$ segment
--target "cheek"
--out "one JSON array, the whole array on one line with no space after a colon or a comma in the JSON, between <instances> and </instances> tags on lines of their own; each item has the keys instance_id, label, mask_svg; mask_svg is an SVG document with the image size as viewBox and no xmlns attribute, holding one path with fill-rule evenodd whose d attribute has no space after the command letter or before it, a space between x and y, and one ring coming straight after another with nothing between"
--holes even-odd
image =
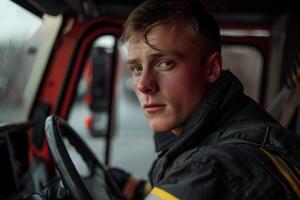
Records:
<instances>
[{"instance_id":1,"label":"cheek","mask_svg":"<svg viewBox=\"0 0 300 200\"><path fill-rule=\"evenodd\" d=\"M132 84L132 88L136 95L137 95L138 90L137 89L137 84L133 79Z\"/></svg>"},{"instance_id":2,"label":"cheek","mask_svg":"<svg viewBox=\"0 0 300 200\"><path fill-rule=\"evenodd\" d=\"M181 113L185 108L189 101L190 95L191 97L190 90L190 86L191 84L183 80L184 77L182 75L178 75L168 79L164 82L164 86L161 87L163 91L162 92L163 97L164 95L165 100L169 102L172 107L172 110L174 110L174 115L176 115L176 113Z\"/></svg>"},{"instance_id":3,"label":"cheek","mask_svg":"<svg viewBox=\"0 0 300 200\"><path fill-rule=\"evenodd\" d=\"M141 106L142 106L143 98L144 95L137 89L137 85L138 85L137 81L134 81L133 79L132 83L132 87L134 91L134 92L138 99Z\"/></svg>"},{"instance_id":4,"label":"cheek","mask_svg":"<svg viewBox=\"0 0 300 200\"><path fill-rule=\"evenodd\" d=\"M173 78L168 80L165 84L167 84L168 91L164 91L169 94L168 95L169 99L173 99L173 103L176 104L178 109L180 109L184 110L188 107L193 107L190 109L192 109L198 104L202 97L206 87L205 82L201 76L202 75L195 74L197 75L193 76L190 75L194 73L179 73L178 76L174 77Z\"/></svg>"},{"instance_id":5,"label":"cheek","mask_svg":"<svg viewBox=\"0 0 300 200\"><path fill-rule=\"evenodd\" d=\"M191 76L192 73L180 72L182 73L177 73L177 75L169 78L165 83L166 87L172 95L177 96L177 98L186 98L186 96L181 96L184 94L190 96L195 87L197 87L199 80L200 77L194 78L196 77Z\"/></svg>"},{"instance_id":6,"label":"cheek","mask_svg":"<svg viewBox=\"0 0 300 200\"><path fill-rule=\"evenodd\" d=\"M132 83L131 81L132 88L134 92L138 98L139 99L141 98L139 97L139 95L140 97L139 92L137 88L138 81L134 78L132 78Z\"/></svg>"}]
</instances>

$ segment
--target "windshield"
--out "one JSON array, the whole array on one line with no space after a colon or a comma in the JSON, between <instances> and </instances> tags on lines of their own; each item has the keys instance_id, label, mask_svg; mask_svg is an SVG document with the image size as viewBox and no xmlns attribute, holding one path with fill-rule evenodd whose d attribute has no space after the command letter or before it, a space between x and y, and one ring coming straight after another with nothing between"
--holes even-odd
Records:
<instances>
[{"instance_id":1,"label":"windshield","mask_svg":"<svg viewBox=\"0 0 300 200\"><path fill-rule=\"evenodd\" d=\"M60 23L59 17L55 17L43 16L43 18L37 17L18 5L8 0L1 0L0 3L0 85L0 124L7 123L13 123L26 122L29 115L32 104L35 98L37 89L46 65L51 50L51 46L54 42L55 37L57 34Z\"/></svg>"}]
</instances>

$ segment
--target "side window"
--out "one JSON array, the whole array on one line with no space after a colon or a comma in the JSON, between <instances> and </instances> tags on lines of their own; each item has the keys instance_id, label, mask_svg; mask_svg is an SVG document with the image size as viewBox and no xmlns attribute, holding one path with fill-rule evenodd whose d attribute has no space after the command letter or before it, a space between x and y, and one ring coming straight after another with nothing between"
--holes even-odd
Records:
<instances>
[{"instance_id":1,"label":"side window","mask_svg":"<svg viewBox=\"0 0 300 200\"><path fill-rule=\"evenodd\" d=\"M260 97L261 82L263 69L263 58L260 52L255 48L250 46L230 45L225 45L222 47L223 67L225 69L229 69L240 79L244 86L245 93L251 97L258 102Z\"/></svg>"},{"instance_id":2,"label":"side window","mask_svg":"<svg viewBox=\"0 0 300 200\"><path fill-rule=\"evenodd\" d=\"M78 85L75 99L70 111L70 114L68 118L68 122L81 136L89 145L90 147L102 162L104 162L105 148L105 138L108 133L110 94L112 79L112 57L115 44L115 37L109 35L105 35L98 38L91 47Z\"/></svg>"},{"instance_id":3,"label":"side window","mask_svg":"<svg viewBox=\"0 0 300 200\"><path fill-rule=\"evenodd\" d=\"M41 18L34 15L11 1L5 0L1 0L0 3L0 84L0 108L1 112L0 117L0 123L16 123L26 121L29 116L32 104L36 95L37 90L47 63L48 59L62 20L61 16L53 17L45 15Z\"/></svg>"}]
</instances>

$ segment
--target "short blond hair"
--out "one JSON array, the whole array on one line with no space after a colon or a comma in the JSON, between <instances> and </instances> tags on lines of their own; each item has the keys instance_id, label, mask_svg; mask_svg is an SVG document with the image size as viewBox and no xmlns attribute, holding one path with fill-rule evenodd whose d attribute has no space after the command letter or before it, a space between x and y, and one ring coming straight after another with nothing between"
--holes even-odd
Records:
<instances>
[{"instance_id":1,"label":"short blond hair","mask_svg":"<svg viewBox=\"0 0 300 200\"><path fill-rule=\"evenodd\" d=\"M206 45L206 50L212 52L221 52L221 45L220 32L218 24L216 20L205 10L200 2L196 0L147 0L136 8L129 16L124 26L124 31L121 37L121 41L123 44L129 41L131 37L136 34L141 35L144 39L146 43L150 45L147 39L147 35L152 29L158 25L163 24L173 24L178 22L182 22L192 29L195 35L199 42L204 42Z\"/></svg>"}]
</instances>

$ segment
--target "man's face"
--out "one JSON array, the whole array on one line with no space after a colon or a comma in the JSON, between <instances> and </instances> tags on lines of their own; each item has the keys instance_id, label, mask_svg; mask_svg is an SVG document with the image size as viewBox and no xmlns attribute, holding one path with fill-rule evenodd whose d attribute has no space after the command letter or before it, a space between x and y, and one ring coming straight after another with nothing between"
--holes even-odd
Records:
<instances>
[{"instance_id":1,"label":"man's face","mask_svg":"<svg viewBox=\"0 0 300 200\"><path fill-rule=\"evenodd\" d=\"M132 36L128 44L128 67L131 72L133 80L133 88L138 97L142 109L149 122L151 128L156 132L173 131L176 135L180 133L182 125L193 111L202 98L206 88L206 67L200 64L204 63L201 59L199 46L197 47L196 42L186 35L184 26L158 25L147 36L148 40L152 47L145 43L144 39L139 39L139 36Z\"/></svg>"}]
</instances>

